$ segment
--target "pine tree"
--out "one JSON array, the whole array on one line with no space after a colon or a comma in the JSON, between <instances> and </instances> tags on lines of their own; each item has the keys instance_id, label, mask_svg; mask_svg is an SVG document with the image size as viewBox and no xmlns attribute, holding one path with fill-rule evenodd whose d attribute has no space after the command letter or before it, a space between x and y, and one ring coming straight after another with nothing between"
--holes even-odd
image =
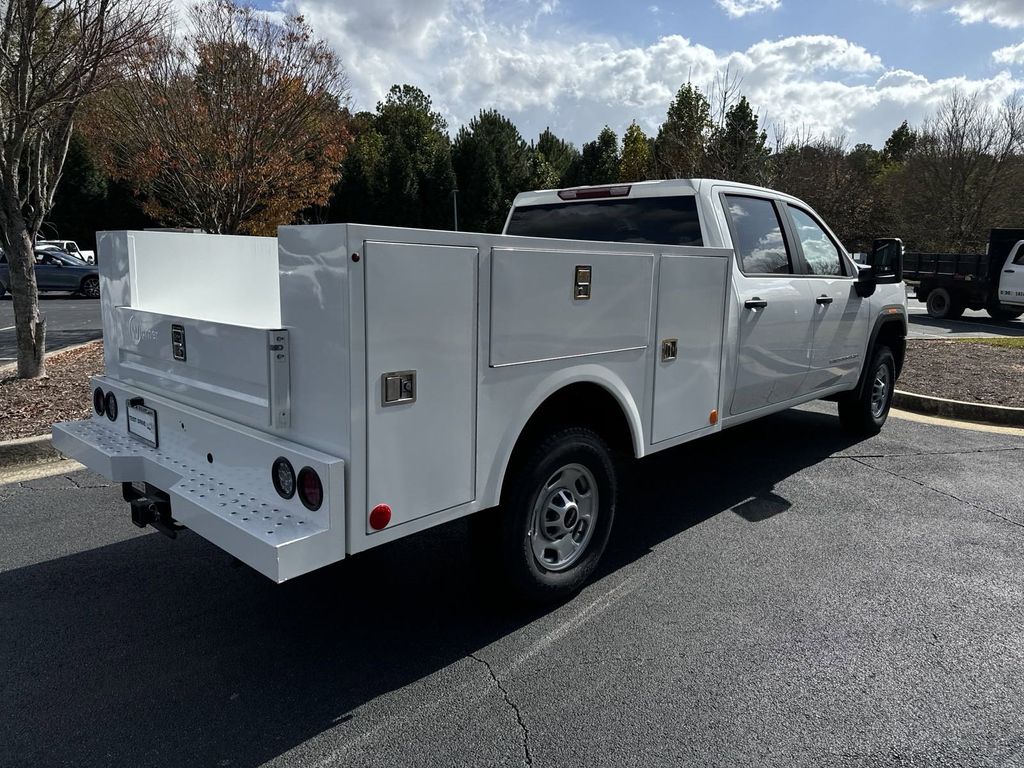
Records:
<instances>
[{"instance_id":1,"label":"pine tree","mask_svg":"<svg viewBox=\"0 0 1024 768\"><path fill-rule=\"evenodd\" d=\"M652 161L650 141L638 124L634 121L629 127L624 134L622 151L619 163L618 180L622 182L632 182L643 181L650 178Z\"/></svg>"},{"instance_id":2,"label":"pine tree","mask_svg":"<svg viewBox=\"0 0 1024 768\"><path fill-rule=\"evenodd\" d=\"M532 177L531 152L516 127L510 120L494 110L484 110L460 130L453 144L452 155L459 188L460 214L460 227L467 230L500 233L515 195L531 187Z\"/></svg>"},{"instance_id":3,"label":"pine tree","mask_svg":"<svg viewBox=\"0 0 1024 768\"><path fill-rule=\"evenodd\" d=\"M686 83L680 89L669 107L666 120L659 130L655 145L655 157L658 173L666 178L690 178L702 175L706 166L706 150L712 127L710 104L702 92L690 83Z\"/></svg>"},{"instance_id":4,"label":"pine tree","mask_svg":"<svg viewBox=\"0 0 1024 768\"><path fill-rule=\"evenodd\" d=\"M602 130L596 140L585 144L582 151L579 176L576 183L580 185L590 185L609 184L617 181L619 170L619 153L617 136L613 130L606 125Z\"/></svg>"}]
</instances>

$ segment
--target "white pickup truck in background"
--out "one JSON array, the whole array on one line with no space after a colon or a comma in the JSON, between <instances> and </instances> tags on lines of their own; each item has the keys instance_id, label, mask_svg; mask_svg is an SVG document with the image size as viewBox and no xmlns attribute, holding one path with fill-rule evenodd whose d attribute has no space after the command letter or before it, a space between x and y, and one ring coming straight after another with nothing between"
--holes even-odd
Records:
<instances>
[{"instance_id":1,"label":"white pickup truck in background","mask_svg":"<svg viewBox=\"0 0 1024 768\"><path fill-rule=\"evenodd\" d=\"M517 197L502 235L338 224L281 227L277 239L146 232L101 233L99 241L106 374L94 379L93 417L53 427L56 447L122 486L135 522L172 534L184 525L278 582L462 516L494 510L477 518L512 588L531 599L563 598L584 584L602 555L615 517L634 513L619 493L622 464L813 399L837 399L841 424L864 436L883 427L904 356L907 324L900 241L878 241L866 268L857 266L819 217L799 200L765 189L707 179L527 193Z\"/></svg>"}]
</instances>

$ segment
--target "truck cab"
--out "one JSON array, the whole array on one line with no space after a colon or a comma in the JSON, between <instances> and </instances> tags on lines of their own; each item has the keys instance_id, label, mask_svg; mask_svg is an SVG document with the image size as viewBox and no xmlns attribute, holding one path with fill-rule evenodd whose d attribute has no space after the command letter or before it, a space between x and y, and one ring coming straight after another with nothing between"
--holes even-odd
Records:
<instances>
[{"instance_id":1,"label":"truck cab","mask_svg":"<svg viewBox=\"0 0 1024 768\"><path fill-rule=\"evenodd\" d=\"M726 379L731 382L728 410L722 415L728 424L748 420L787 402L817 394L828 396L857 382L873 337L897 317L906 322L906 298L901 283L890 282L869 298L858 295L855 285L864 278L864 268L855 262L829 228L811 208L796 198L764 188L710 180L673 180L591 189L521 193L516 199L503 231L511 235L704 246L731 250L726 336ZM905 352L903 340L889 339L899 374ZM897 321L892 332L906 336Z\"/></svg>"}]
</instances>

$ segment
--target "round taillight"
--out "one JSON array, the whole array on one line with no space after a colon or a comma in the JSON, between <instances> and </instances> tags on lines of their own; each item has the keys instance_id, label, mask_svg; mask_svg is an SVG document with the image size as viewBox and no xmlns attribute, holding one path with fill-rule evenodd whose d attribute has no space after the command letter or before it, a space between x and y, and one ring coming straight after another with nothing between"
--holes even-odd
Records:
<instances>
[{"instance_id":1,"label":"round taillight","mask_svg":"<svg viewBox=\"0 0 1024 768\"><path fill-rule=\"evenodd\" d=\"M320 479L316 472L310 467L305 467L300 472L298 478L298 487L300 499L305 506L312 511L318 510L322 504L323 500L323 487Z\"/></svg>"},{"instance_id":2,"label":"round taillight","mask_svg":"<svg viewBox=\"0 0 1024 768\"><path fill-rule=\"evenodd\" d=\"M392 510L388 504L379 504L372 509L369 518L370 527L376 530L382 530L390 523L392 515Z\"/></svg>"},{"instance_id":3,"label":"round taillight","mask_svg":"<svg viewBox=\"0 0 1024 768\"><path fill-rule=\"evenodd\" d=\"M106 415L109 420L113 422L117 420L118 414L118 403L115 395L112 391L106 393L104 404Z\"/></svg>"},{"instance_id":4,"label":"round taillight","mask_svg":"<svg viewBox=\"0 0 1024 768\"><path fill-rule=\"evenodd\" d=\"M294 496L296 489L296 479L294 469L288 460L283 457L279 457L274 462L272 468L272 481L275 489L282 498L289 499Z\"/></svg>"},{"instance_id":5,"label":"round taillight","mask_svg":"<svg viewBox=\"0 0 1024 768\"><path fill-rule=\"evenodd\" d=\"M93 405L95 413L101 416L105 414L105 394L101 388L98 387L93 390Z\"/></svg>"}]
</instances>

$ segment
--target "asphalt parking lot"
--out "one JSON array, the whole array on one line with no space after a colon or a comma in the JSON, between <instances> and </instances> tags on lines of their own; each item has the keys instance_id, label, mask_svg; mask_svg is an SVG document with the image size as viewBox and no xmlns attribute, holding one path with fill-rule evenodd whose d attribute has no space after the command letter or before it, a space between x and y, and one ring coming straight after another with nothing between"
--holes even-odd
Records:
<instances>
[{"instance_id":1,"label":"asphalt parking lot","mask_svg":"<svg viewBox=\"0 0 1024 768\"><path fill-rule=\"evenodd\" d=\"M47 322L47 351L53 351L102 337L102 325L100 313L100 301L96 299L86 299L70 294L40 294L41 312L45 314ZM0 366L16 360L17 350L15 337L13 305L9 294L0 300Z\"/></svg>"},{"instance_id":2,"label":"asphalt parking lot","mask_svg":"<svg viewBox=\"0 0 1024 768\"><path fill-rule=\"evenodd\" d=\"M878 438L852 443L838 428L831 405L818 404L749 424L640 463L597 580L572 602L543 612L509 608L478 574L460 522L377 550L278 587L188 532L175 541L133 528L117 488L86 472L0 486L0 742L4 766L521 766L1011 766L1024 764L1024 513L1020 482L1024 437L892 419Z\"/></svg>"}]
</instances>

